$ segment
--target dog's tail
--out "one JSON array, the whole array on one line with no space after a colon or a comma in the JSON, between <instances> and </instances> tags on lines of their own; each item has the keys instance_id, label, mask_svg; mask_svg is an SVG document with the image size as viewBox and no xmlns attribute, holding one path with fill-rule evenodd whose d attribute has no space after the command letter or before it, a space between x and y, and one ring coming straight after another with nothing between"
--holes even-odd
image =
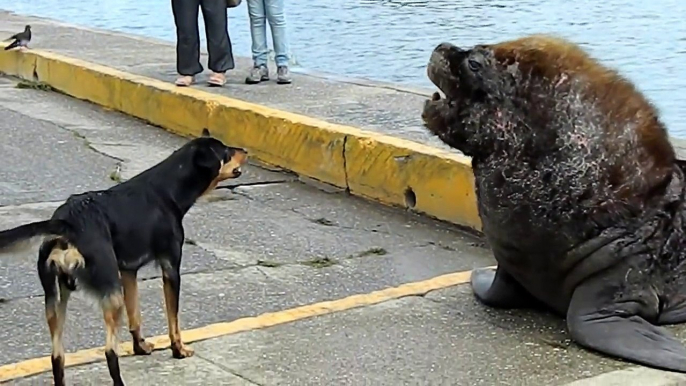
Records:
<instances>
[{"instance_id":1,"label":"dog's tail","mask_svg":"<svg viewBox=\"0 0 686 386\"><path fill-rule=\"evenodd\" d=\"M0 232L0 254L11 253L28 248L32 246L36 238L47 236L57 236L68 240L72 234L72 229L70 225L62 220L53 220L55 219L30 223L6 230Z\"/></svg>"}]
</instances>

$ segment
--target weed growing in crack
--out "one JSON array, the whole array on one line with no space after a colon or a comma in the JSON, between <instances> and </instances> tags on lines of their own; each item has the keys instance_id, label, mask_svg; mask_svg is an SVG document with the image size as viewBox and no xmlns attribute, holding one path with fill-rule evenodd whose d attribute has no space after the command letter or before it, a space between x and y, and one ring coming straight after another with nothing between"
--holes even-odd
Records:
<instances>
[{"instance_id":1,"label":"weed growing in crack","mask_svg":"<svg viewBox=\"0 0 686 386\"><path fill-rule=\"evenodd\" d=\"M320 258L315 258L313 259L300 262L300 264L314 268L324 268L332 266L338 263L335 259L332 259L328 257L324 257Z\"/></svg>"},{"instance_id":2,"label":"weed growing in crack","mask_svg":"<svg viewBox=\"0 0 686 386\"><path fill-rule=\"evenodd\" d=\"M16 84L14 88L23 89L29 89L45 91L54 91L53 87L48 84L43 82L35 81L22 80Z\"/></svg>"},{"instance_id":3,"label":"weed growing in crack","mask_svg":"<svg viewBox=\"0 0 686 386\"><path fill-rule=\"evenodd\" d=\"M283 263L278 262L274 261L262 260L257 260L256 265L261 267L274 268L284 265Z\"/></svg>"},{"instance_id":4,"label":"weed growing in crack","mask_svg":"<svg viewBox=\"0 0 686 386\"><path fill-rule=\"evenodd\" d=\"M123 182L120 171L120 167L118 167L113 171L111 172L109 176L110 180L115 181L113 182L119 183Z\"/></svg>"},{"instance_id":5,"label":"weed growing in crack","mask_svg":"<svg viewBox=\"0 0 686 386\"><path fill-rule=\"evenodd\" d=\"M373 255L377 255L380 256L388 254L388 251L383 248L378 247L374 247L362 252L357 255L357 257L364 257Z\"/></svg>"},{"instance_id":6,"label":"weed growing in crack","mask_svg":"<svg viewBox=\"0 0 686 386\"><path fill-rule=\"evenodd\" d=\"M456 249L452 247L431 241L430 241L426 244L429 245L436 246L448 251L456 251Z\"/></svg>"},{"instance_id":7,"label":"weed growing in crack","mask_svg":"<svg viewBox=\"0 0 686 386\"><path fill-rule=\"evenodd\" d=\"M219 195L213 194L215 195L210 195L205 198L205 201L209 203L219 202L230 201L238 200L238 198L230 196L224 195Z\"/></svg>"},{"instance_id":8,"label":"weed growing in crack","mask_svg":"<svg viewBox=\"0 0 686 386\"><path fill-rule=\"evenodd\" d=\"M71 134L75 137L82 140L86 140L86 137L82 134L77 131L73 130L70 130Z\"/></svg>"},{"instance_id":9,"label":"weed growing in crack","mask_svg":"<svg viewBox=\"0 0 686 386\"><path fill-rule=\"evenodd\" d=\"M311 222L326 226L335 226L336 224L332 221L322 217L322 218L313 219L309 219Z\"/></svg>"}]
</instances>

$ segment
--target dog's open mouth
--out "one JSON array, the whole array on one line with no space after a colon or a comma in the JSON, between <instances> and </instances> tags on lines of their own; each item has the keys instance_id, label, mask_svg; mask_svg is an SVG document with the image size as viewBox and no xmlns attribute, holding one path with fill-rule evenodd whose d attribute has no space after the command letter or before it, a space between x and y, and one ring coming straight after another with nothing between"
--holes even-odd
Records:
<instances>
[{"instance_id":1,"label":"dog's open mouth","mask_svg":"<svg viewBox=\"0 0 686 386\"><path fill-rule=\"evenodd\" d=\"M240 177L242 174L242 170L240 166L238 167L233 169L232 174L234 177L235 178Z\"/></svg>"}]
</instances>

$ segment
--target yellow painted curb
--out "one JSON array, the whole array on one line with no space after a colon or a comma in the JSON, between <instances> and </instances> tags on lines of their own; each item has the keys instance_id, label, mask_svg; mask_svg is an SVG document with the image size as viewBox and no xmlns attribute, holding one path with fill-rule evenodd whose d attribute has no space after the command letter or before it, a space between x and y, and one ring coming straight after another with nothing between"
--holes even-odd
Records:
<instances>
[{"instance_id":1,"label":"yellow painted curb","mask_svg":"<svg viewBox=\"0 0 686 386\"><path fill-rule=\"evenodd\" d=\"M231 322L218 323L199 328L182 331L182 338L186 344L246 331L265 328L323 315L376 304L404 297L423 295L429 292L461 284L467 283L471 276L471 271L464 271L439 276L423 281L405 284L365 294L354 295L340 299L312 304L281 311L262 314L258 316L239 319ZM17 363L0 366L0 382L31 376L51 370L51 361L50 356L28 359ZM99 347L66 354L65 361L66 367L88 364L104 360L105 356L105 347ZM170 343L168 336L154 336L146 339L153 344L155 350L169 349ZM129 356L133 355L132 343L128 342L120 345L120 356Z\"/></svg>"},{"instance_id":2,"label":"yellow painted curb","mask_svg":"<svg viewBox=\"0 0 686 386\"><path fill-rule=\"evenodd\" d=\"M45 51L0 51L0 72L30 80L35 80L48 84L60 92L139 118L178 134L189 137L198 136L204 126L228 144L247 148L257 160L342 188L348 188L352 194L375 200L385 204L403 206L439 219L475 229L482 230L476 206L473 175L469 158L414 142L270 108L191 88L180 88L172 84Z\"/></svg>"}]
</instances>

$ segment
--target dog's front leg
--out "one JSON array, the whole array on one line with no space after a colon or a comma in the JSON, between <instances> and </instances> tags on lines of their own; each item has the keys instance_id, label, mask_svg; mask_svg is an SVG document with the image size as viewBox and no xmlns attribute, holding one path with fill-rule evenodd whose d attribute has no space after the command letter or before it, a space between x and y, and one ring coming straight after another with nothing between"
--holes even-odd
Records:
<instances>
[{"instance_id":1,"label":"dog's front leg","mask_svg":"<svg viewBox=\"0 0 686 386\"><path fill-rule=\"evenodd\" d=\"M180 284L181 277L180 272L180 256L171 259L173 260L162 265L163 271L163 282L166 311L168 321L169 335L171 343L171 349L174 357L179 359L192 356L195 353L193 349L184 345L181 339L178 314L179 314L179 306Z\"/></svg>"},{"instance_id":2,"label":"dog's front leg","mask_svg":"<svg viewBox=\"0 0 686 386\"><path fill-rule=\"evenodd\" d=\"M132 338L133 350L136 355L149 355L153 350L153 345L146 341L141 332L141 315L139 305L139 297L136 271L121 271L121 279L124 292L124 299L127 313L129 329Z\"/></svg>"}]
</instances>

